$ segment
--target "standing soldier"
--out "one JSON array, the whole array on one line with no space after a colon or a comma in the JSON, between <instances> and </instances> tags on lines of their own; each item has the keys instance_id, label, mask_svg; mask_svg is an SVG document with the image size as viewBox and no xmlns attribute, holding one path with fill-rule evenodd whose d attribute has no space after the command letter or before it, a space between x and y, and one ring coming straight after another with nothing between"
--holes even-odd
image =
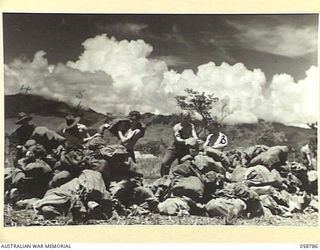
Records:
<instances>
[{"instance_id":1,"label":"standing soldier","mask_svg":"<svg viewBox=\"0 0 320 250\"><path fill-rule=\"evenodd\" d=\"M199 140L195 130L195 126L191 122L191 117L190 112L184 110L181 114L182 121L173 127L174 137L174 142L168 149L161 164L161 176L169 174L170 168L172 163L177 159L179 164L181 163L181 160L184 156L189 154L189 150L188 141L189 138L193 138Z\"/></svg>"},{"instance_id":2,"label":"standing soldier","mask_svg":"<svg viewBox=\"0 0 320 250\"><path fill-rule=\"evenodd\" d=\"M307 170L316 170L317 166L317 159L316 161L317 155L317 139L315 138L310 138L309 143L303 146L300 150L302 161L304 165L309 169Z\"/></svg>"}]
</instances>

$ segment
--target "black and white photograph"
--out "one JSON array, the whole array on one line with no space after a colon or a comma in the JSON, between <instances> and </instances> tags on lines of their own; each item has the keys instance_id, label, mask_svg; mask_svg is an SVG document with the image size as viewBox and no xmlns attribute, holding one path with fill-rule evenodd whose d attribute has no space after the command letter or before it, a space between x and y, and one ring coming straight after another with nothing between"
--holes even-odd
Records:
<instances>
[{"instance_id":1,"label":"black and white photograph","mask_svg":"<svg viewBox=\"0 0 320 250\"><path fill-rule=\"evenodd\" d=\"M262 226L319 227L318 208L317 136L319 104L318 31L319 15L315 13L233 14L157 14L23 13L7 12L2 14L4 69L4 180L3 185L4 227L96 225L133 225Z\"/></svg>"}]
</instances>

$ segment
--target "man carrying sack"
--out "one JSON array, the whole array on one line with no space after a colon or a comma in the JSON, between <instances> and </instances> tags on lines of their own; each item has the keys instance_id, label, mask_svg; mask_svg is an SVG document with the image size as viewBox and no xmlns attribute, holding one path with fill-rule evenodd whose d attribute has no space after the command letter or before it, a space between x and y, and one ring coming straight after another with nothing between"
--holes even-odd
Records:
<instances>
[{"instance_id":1,"label":"man carrying sack","mask_svg":"<svg viewBox=\"0 0 320 250\"><path fill-rule=\"evenodd\" d=\"M195 130L195 126L191 122L191 117L190 112L184 110L181 114L182 121L173 127L174 137L174 141L172 145L168 149L161 164L161 176L168 175L169 173L171 164L177 159L179 164L181 163L181 160L184 156L189 154L189 150L188 141L189 138L194 138L198 140L198 137Z\"/></svg>"}]
</instances>

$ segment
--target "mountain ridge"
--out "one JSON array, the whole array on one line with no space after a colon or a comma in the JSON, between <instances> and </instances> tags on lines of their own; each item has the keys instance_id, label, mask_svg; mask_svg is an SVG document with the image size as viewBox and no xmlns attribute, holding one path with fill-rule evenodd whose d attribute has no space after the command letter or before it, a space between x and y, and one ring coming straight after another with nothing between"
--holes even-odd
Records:
<instances>
[{"instance_id":1,"label":"mountain ridge","mask_svg":"<svg viewBox=\"0 0 320 250\"><path fill-rule=\"evenodd\" d=\"M20 94L13 95L5 95L5 130L8 135L14 130L17 114L22 111L32 113L34 118L33 123L39 126L46 126L51 129L56 129L58 125L62 123L66 115L71 113L80 117L82 123L86 125L93 132L101 125L105 122L125 115L121 114L102 114L90 108L84 109L80 107L79 109L61 101L48 99L41 96ZM225 125L220 130L227 135L229 140L229 144L228 148L245 147L257 144L265 144L271 146L277 144L293 145L297 152L302 145L306 144L310 137L315 136L315 131L305 128L290 126L275 122L268 122L261 119L256 123L249 124ZM173 135L172 126L179 121L179 117L175 114L171 115L157 115L150 113L143 113L143 122L148 125L145 136L139 140L137 148L147 153L162 154L167 146L173 141ZM201 128L201 121L195 119L194 123L199 132Z\"/></svg>"}]
</instances>

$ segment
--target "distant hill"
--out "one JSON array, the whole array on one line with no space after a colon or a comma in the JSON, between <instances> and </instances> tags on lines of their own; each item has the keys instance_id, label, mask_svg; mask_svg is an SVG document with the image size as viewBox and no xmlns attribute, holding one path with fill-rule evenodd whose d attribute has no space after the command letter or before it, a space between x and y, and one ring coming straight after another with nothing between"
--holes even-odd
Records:
<instances>
[{"instance_id":1,"label":"distant hill","mask_svg":"<svg viewBox=\"0 0 320 250\"><path fill-rule=\"evenodd\" d=\"M50 100L40 96L32 95L17 94L15 95L6 95L5 98L5 131L8 132L12 131L16 125L15 123L18 113L22 111L28 113L32 113L34 118L33 119L34 124L48 127L51 129L55 129L63 122L66 115L71 114L81 117L81 122L89 126L90 126L102 120L106 119L106 116L91 109L86 110L84 109L79 109L75 114L76 108L69 105L63 102L52 100Z\"/></svg>"},{"instance_id":2,"label":"distant hill","mask_svg":"<svg viewBox=\"0 0 320 250\"><path fill-rule=\"evenodd\" d=\"M265 144L271 146L276 144L291 145L295 148L298 154L298 149L308 141L311 136L315 136L314 130L284 125L280 123L272 123L261 120L254 124L226 125L220 130L228 136L229 142L228 149L232 149L238 147L247 147L256 144ZM17 115L20 111L28 112L33 114L33 124L40 126L45 126L54 130L64 121L64 117L68 114L74 114L76 108L62 102L50 100L40 96L17 94L15 95L9 95L5 96L5 133L11 133L16 127L15 123ZM157 115L150 113L144 113L142 121L148 125L145 136L138 142L137 149L146 153L163 154L166 148L173 140L172 126L180 120L176 115ZM122 115L120 114L102 114L90 109L80 109L76 115L81 116L81 122L89 127L93 132L107 120L111 120ZM118 139L110 135L109 143L115 143ZM200 121L194 121L198 131L200 131Z\"/></svg>"}]
</instances>

